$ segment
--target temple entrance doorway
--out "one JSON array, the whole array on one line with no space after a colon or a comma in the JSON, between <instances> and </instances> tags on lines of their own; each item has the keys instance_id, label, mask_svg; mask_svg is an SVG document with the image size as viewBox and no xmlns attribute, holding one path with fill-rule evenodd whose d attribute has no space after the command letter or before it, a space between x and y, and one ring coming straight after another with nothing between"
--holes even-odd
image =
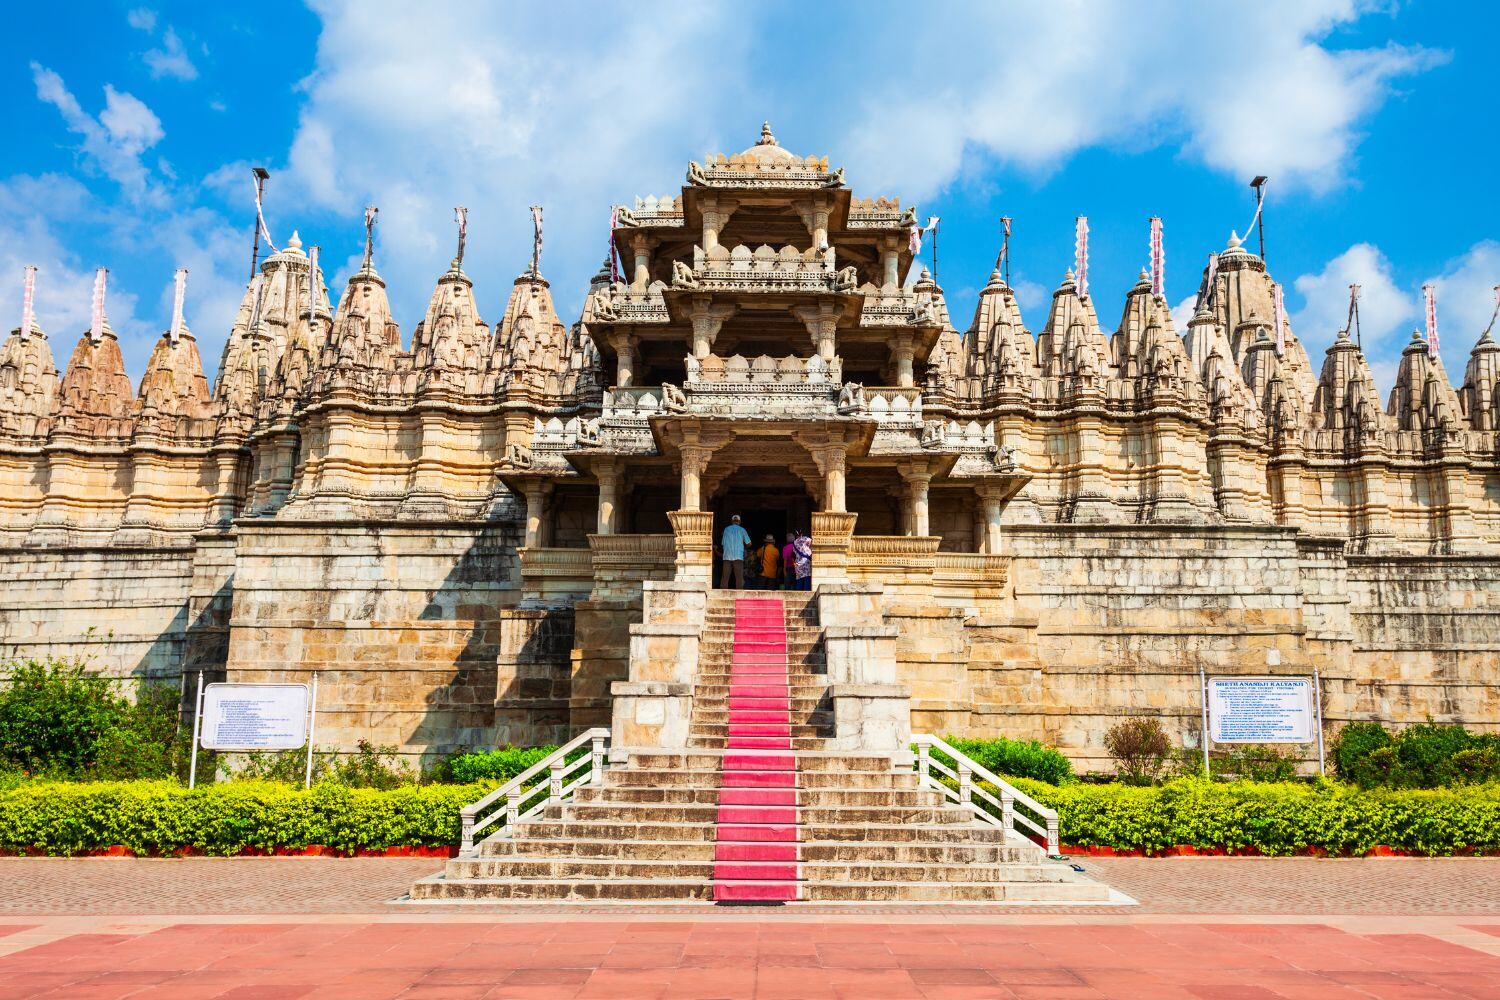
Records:
<instances>
[{"instance_id":1,"label":"temple entrance doorway","mask_svg":"<svg viewBox=\"0 0 1500 1000\"><path fill-rule=\"evenodd\" d=\"M748 470L740 470L713 501L715 547L733 515L739 514L742 525L750 536L753 548L761 547L767 535L773 536L778 547L785 544L786 532L796 529L809 531L813 504L803 485L783 472L781 476L756 476L757 472L772 470ZM716 585L721 577L721 565L716 555L713 578Z\"/></svg>"}]
</instances>

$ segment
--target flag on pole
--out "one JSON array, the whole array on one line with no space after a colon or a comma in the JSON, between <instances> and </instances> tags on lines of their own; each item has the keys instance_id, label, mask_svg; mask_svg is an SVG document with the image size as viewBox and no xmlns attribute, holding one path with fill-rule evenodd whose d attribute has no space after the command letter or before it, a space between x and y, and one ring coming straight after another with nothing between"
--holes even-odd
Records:
<instances>
[{"instance_id":1,"label":"flag on pole","mask_svg":"<svg viewBox=\"0 0 1500 1000\"><path fill-rule=\"evenodd\" d=\"M1003 279L1008 283L1009 253L1009 240L1011 236L1011 227L1012 221L1010 217L1002 216L1001 220L1003 236L1001 249L996 262L996 269L1000 271Z\"/></svg>"},{"instance_id":2,"label":"flag on pole","mask_svg":"<svg viewBox=\"0 0 1500 1000\"><path fill-rule=\"evenodd\" d=\"M1080 215L1076 217L1075 230L1075 278L1077 293L1080 299L1086 299L1088 295L1088 227L1086 216Z\"/></svg>"},{"instance_id":3,"label":"flag on pole","mask_svg":"<svg viewBox=\"0 0 1500 1000\"><path fill-rule=\"evenodd\" d=\"M184 319L185 286L188 272L187 268L178 268L174 276L174 301L171 325L169 332L170 341L174 344L178 341L183 327Z\"/></svg>"},{"instance_id":4,"label":"flag on pole","mask_svg":"<svg viewBox=\"0 0 1500 1000\"><path fill-rule=\"evenodd\" d=\"M97 344L102 338L104 331L106 283L107 269L102 267L97 269L93 288L90 339Z\"/></svg>"},{"instance_id":5,"label":"flag on pole","mask_svg":"<svg viewBox=\"0 0 1500 1000\"><path fill-rule=\"evenodd\" d=\"M264 282L263 275L258 273L251 279L250 290L252 306L248 329L252 331L256 329L259 324L263 300Z\"/></svg>"},{"instance_id":6,"label":"flag on pole","mask_svg":"<svg viewBox=\"0 0 1500 1000\"><path fill-rule=\"evenodd\" d=\"M533 223L534 235L531 271L532 275L539 275L539 265L540 255L543 243L543 208L539 205L533 205L530 209Z\"/></svg>"},{"instance_id":7,"label":"flag on pole","mask_svg":"<svg viewBox=\"0 0 1500 1000\"><path fill-rule=\"evenodd\" d=\"M1164 248L1162 222L1159 217L1151 217L1150 222L1150 268L1151 288L1153 296L1159 297L1164 294Z\"/></svg>"},{"instance_id":8,"label":"flag on pole","mask_svg":"<svg viewBox=\"0 0 1500 1000\"><path fill-rule=\"evenodd\" d=\"M30 337L34 325L34 294L37 270L36 265L26 265L24 270L22 316L20 335L23 340Z\"/></svg>"},{"instance_id":9,"label":"flag on pole","mask_svg":"<svg viewBox=\"0 0 1500 1000\"><path fill-rule=\"evenodd\" d=\"M1439 349L1435 286L1431 283L1426 283L1422 287L1425 303L1426 327L1426 336L1429 356L1437 356Z\"/></svg>"},{"instance_id":10,"label":"flag on pole","mask_svg":"<svg viewBox=\"0 0 1500 1000\"><path fill-rule=\"evenodd\" d=\"M373 255L373 230L378 212L378 207L370 205L365 208L364 220L365 230L365 244L362 271L369 271L372 265Z\"/></svg>"},{"instance_id":11,"label":"flag on pole","mask_svg":"<svg viewBox=\"0 0 1500 1000\"><path fill-rule=\"evenodd\" d=\"M1491 318L1484 332L1485 336L1489 334L1493 328L1497 317L1500 317L1500 285L1496 285L1493 289L1496 302Z\"/></svg>"},{"instance_id":12,"label":"flag on pole","mask_svg":"<svg viewBox=\"0 0 1500 1000\"><path fill-rule=\"evenodd\" d=\"M1285 353L1285 314L1282 287L1278 284L1273 283L1273 305L1276 352L1279 357Z\"/></svg>"},{"instance_id":13,"label":"flag on pole","mask_svg":"<svg viewBox=\"0 0 1500 1000\"><path fill-rule=\"evenodd\" d=\"M614 233L618 227L618 218L619 210L617 206L611 208L610 221L609 251L611 283L619 283L621 278L618 249L614 237Z\"/></svg>"},{"instance_id":14,"label":"flag on pole","mask_svg":"<svg viewBox=\"0 0 1500 1000\"><path fill-rule=\"evenodd\" d=\"M307 314L309 329L313 326L316 309L319 274L318 264L320 248L316 245L309 248L308 310Z\"/></svg>"},{"instance_id":15,"label":"flag on pole","mask_svg":"<svg viewBox=\"0 0 1500 1000\"><path fill-rule=\"evenodd\" d=\"M458 244L454 264L455 269L461 269L465 248L467 221L467 208L459 205L455 210L455 216L458 227Z\"/></svg>"},{"instance_id":16,"label":"flag on pole","mask_svg":"<svg viewBox=\"0 0 1500 1000\"><path fill-rule=\"evenodd\" d=\"M914 256L921 254L922 244L922 238L925 233L935 231L940 221L939 216L929 216L926 225L919 225L914 223L909 231L909 250Z\"/></svg>"},{"instance_id":17,"label":"flag on pole","mask_svg":"<svg viewBox=\"0 0 1500 1000\"><path fill-rule=\"evenodd\" d=\"M254 182L257 223L262 238L273 253L279 252L273 242L263 215L262 198L262 188L258 178Z\"/></svg>"},{"instance_id":18,"label":"flag on pole","mask_svg":"<svg viewBox=\"0 0 1500 1000\"><path fill-rule=\"evenodd\" d=\"M1214 296L1216 286L1217 264L1218 253L1210 252L1208 258L1203 296L1206 301L1212 301Z\"/></svg>"}]
</instances>

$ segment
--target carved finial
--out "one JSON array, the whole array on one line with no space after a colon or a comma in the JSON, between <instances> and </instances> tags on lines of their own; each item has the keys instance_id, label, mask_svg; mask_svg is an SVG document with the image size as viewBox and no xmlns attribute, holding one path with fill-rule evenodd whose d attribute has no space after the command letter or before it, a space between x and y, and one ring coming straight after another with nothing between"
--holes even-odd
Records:
<instances>
[{"instance_id":1,"label":"carved finial","mask_svg":"<svg viewBox=\"0 0 1500 1000\"><path fill-rule=\"evenodd\" d=\"M764 121L762 127L760 137L757 145L778 145L777 141L772 132L768 121Z\"/></svg>"},{"instance_id":2,"label":"carved finial","mask_svg":"<svg viewBox=\"0 0 1500 1000\"><path fill-rule=\"evenodd\" d=\"M1232 251L1237 249L1241 246L1242 242L1236 231L1232 230L1226 246L1226 251Z\"/></svg>"},{"instance_id":3,"label":"carved finial","mask_svg":"<svg viewBox=\"0 0 1500 1000\"><path fill-rule=\"evenodd\" d=\"M293 251L300 251L302 244L298 231L294 231L287 244L287 249Z\"/></svg>"}]
</instances>

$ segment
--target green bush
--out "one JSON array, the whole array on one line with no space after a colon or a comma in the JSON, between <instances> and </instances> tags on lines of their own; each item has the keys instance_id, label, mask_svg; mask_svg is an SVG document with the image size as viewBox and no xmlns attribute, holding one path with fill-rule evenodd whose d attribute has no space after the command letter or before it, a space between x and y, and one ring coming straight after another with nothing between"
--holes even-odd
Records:
<instances>
[{"instance_id":1,"label":"green bush","mask_svg":"<svg viewBox=\"0 0 1500 1000\"><path fill-rule=\"evenodd\" d=\"M1076 846L1125 848L1152 852L1183 844L1201 848L1254 849L1268 855L1284 855L1316 849L1338 854L1361 854L1380 844L1404 851L1438 855L1500 851L1500 785L1477 785L1460 789L1367 791L1332 781L1268 784L1245 781L1223 784L1185 777L1153 788L1079 783L1057 786L1023 779L1014 782L1019 789L1060 812L1062 842Z\"/></svg>"},{"instance_id":2,"label":"green bush","mask_svg":"<svg viewBox=\"0 0 1500 1000\"><path fill-rule=\"evenodd\" d=\"M94 779L161 778L178 773L184 760L189 740L179 723L177 690L173 686L141 682L134 701L123 696L114 681L88 671L83 661L50 659L11 662L2 668L7 681L0 685L0 759L10 769L34 775Z\"/></svg>"},{"instance_id":3,"label":"green bush","mask_svg":"<svg viewBox=\"0 0 1500 1000\"><path fill-rule=\"evenodd\" d=\"M518 775L556 751L558 747L553 745L536 747L503 747L492 750L456 754L443 761L433 772L434 780L456 783L490 782L502 783Z\"/></svg>"},{"instance_id":4,"label":"green bush","mask_svg":"<svg viewBox=\"0 0 1500 1000\"><path fill-rule=\"evenodd\" d=\"M401 759L393 745L375 745L364 739L358 741L356 751L347 754L328 750L316 750L313 755L312 779L314 783L329 782L352 788L390 789L418 783L419 775ZM248 753L243 755L233 774L236 778L266 781L276 781L300 785L307 780L307 752L305 748L285 751Z\"/></svg>"},{"instance_id":5,"label":"green bush","mask_svg":"<svg viewBox=\"0 0 1500 1000\"><path fill-rule=\"evenodd\" d=\"M1062 784L1076 780L1070 761L1062 753L1035 740L1015 740L1004 738L964 738L948 735L945 741L983 767L1001 776L1029 778L1054 784Z\"/></svg>"},{"instance_id":6,"label":"green bush","mask_svg":"<svg viewBox=\"0 0 1500 1000\"><path fill-rule=\"evenodd\" d=\"M1169 738L1158 719L1149 717L1127 719L1111 727L1105 734L1104 746L1117 763L1117 778L1126 784L1141 785L1152 784L1160 778L1173 759L1174 752Z\"/></svg>"},{"instance_id":7,"label":"green bush","mask_svg":"<svg viewBox=\"0 0 1500 1000\"><path fill-rule=\"evenodd\" d=\"M0 792L0 851L18 853L33 850L56 855L96 851L120 844L139 854L168 854L185 847L201 853L220 854L321 845L348 852L397 846L440 846L456 844L460 836L459 808L482 797L488 786L458 785L407 786L390 790L365 789L324 782L308 790L279 783L243 781L204 785L192 790L174 782L61 783L33 781Z\"/></svg>"},{"instance_id":8,"label":"green bush","mask_svg":"<svg viewBox=\"0 0 1500 1000\"><path fill-rule=\"evenodd\" d=\"M1232 747L1214 765L1216 771L1233 775L1236 779L1259 782L1288 782L1296 779L1299 756L1293 751L1270 745L1246 745Z\"/></svg>"},{"instance_id":9,"label":"green bush","mask_svg":"<svg viewBox=\"0 0 1500 1000\"><path fill-rule=\"evenodd\" d=\"M1377 723L1352 723L1343 727L1332 742L1330 754L1337 776L1365 788L1435 788L1500 780L1500 736L1473 733L1461 726L1426 723L1409 727L1392 735Z\"/></svg>"}]
</instances>

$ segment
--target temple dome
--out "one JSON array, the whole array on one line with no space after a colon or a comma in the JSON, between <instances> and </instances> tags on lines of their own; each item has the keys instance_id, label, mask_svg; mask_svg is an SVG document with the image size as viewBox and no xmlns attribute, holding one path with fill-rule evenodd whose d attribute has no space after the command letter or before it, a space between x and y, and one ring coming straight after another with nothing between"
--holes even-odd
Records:
<instances>
[{"instance_id":1,"label":"temple dome","mask_svg":"<svg viewBox=\"0 0 1500 1000\"><path fill-rule=\"evenodd\" d=\"M802 159L779 145L767 121L763 123L760 138L756 144L743 151L740 156L745 159L765 163L799 163Z\"/></svg>"}]
</instances>

